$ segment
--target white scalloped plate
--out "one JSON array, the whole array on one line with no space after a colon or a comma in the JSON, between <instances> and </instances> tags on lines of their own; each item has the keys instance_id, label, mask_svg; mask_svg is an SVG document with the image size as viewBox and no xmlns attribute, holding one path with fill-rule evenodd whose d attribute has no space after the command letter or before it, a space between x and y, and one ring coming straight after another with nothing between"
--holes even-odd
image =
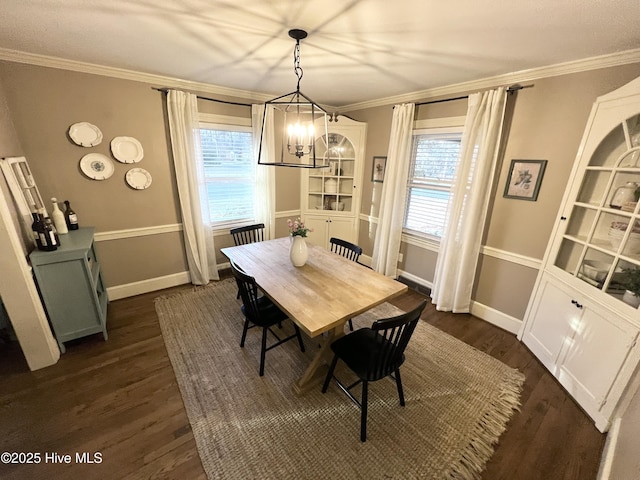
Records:
<instances>
[{"instance_id":1,"label":"white scalloped plate","mask_svg":"<svg viewBox=\"0 0 640 480\"><path fill-rule=\"evenodd\" d=\"M97 153L90 153L81 158L80 165L81 171L89 178L95 180L105 180L111 177L114 172L114 164L107 156Z\"/></svg>"},{"instance_id":2,"label":"white scalloped plate","mask_svg":"<svg viewBox=\"0 0 640 480\"><path fill-rule=\"evenodd\" d=\"M120 136L113 139L110 144L113 155L115 159L122 163L137 163L141 161L144 155L143 148L141 144L136 138L123 136Z\"/></svg>"},{"instance_id":3,"label":"white scalloped plate","mask_svg":"<svg viewBox=\"0 0 640 480\"><path fill-rule=\"evenodd\" d=\"M127 172L125 177L126 181L131 188L138 190L142 190L148 188L152 182L152 178L150 174L147 170L140 168L132 168Z\"/></svg>"},{"instance_id":4,"label":"white scalloped plate","mask_svg":"<svg viewBox=\"0 0 640 480\"><path fill-rule=\"evenodd\" d=\"M98 145L102 142L103 136L99 128L94 125L87 122L79 122L70 126L69 133L70 138L78 145L85 147L92 147Z\"/></svg>"}]
</instances>

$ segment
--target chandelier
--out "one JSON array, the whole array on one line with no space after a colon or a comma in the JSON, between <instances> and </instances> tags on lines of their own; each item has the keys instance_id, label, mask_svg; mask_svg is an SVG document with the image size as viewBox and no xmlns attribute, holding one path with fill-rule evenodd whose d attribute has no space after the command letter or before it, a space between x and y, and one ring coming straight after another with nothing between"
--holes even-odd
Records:
<instances>
[{"instance_id":1,"label":"chandelier","mask_svg":"<svg viewBox=\"0 0 640 480\"><path fill-rule=\"evenodd\" d=\"M328 129L327 125L329 114L321 107L310 99L300 91L300 83L304 73L300 63L300 40L307 38L307 32L299 29L291 29L288 33L290 37L296 41L294 49L294 71L297 78L296 90L268 101L264 105L264 113L258 159L258 164L267 165L306 168L322 168L329 166L323 159L316 160L316 138L328 139ZM270 161L267 156L268 149L267 145L272 134L274 140L280 138L280 156ZM273 132L268 131L268 119L271 111L273 115Z\"/></svg>"}]
</instances>

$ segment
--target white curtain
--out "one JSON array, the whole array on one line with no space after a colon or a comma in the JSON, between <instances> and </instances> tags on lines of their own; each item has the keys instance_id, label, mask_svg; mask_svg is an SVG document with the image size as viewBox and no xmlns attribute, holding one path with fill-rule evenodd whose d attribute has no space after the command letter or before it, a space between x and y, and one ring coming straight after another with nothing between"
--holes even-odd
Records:
<instances>
[{"instance_id":1,"label":"white curtain","mask_svg":"<svg viewBox=\"0 0 640 480\"><path fill-rule=\"evenodd\" d=\"M461 147L461 158L455 175L449 207L448 218L440 246L431 297L438 311L469 312L473 285L487 211L499 149L506 101L506 88L499 89L470 95Z\"/></svg>"},{"instance_id":2,"label":"white curtain","mask_svg":"<svg viewBox=\"0 0 640 480\"><path fill-rule=\"evenodd\" d=\"M412 144L412 134L414 111L414 103L395 105L393 114L387 160L383 183L381 204L376 231L372 260L372 267L377 271L387 276L395 278L397 274L397 267L404 217L407 192L407 184Z\"/></svg>"},{"instance_id":3,"label":"white curtain","mask_svg":"<svg viewBox=\"0 0 640 480\"><path fill-rule=\"evenodd\" d=\"M200 145L197 97L192 94L174 90L170 90L167 95L168 112L170 133L183 226L183 234L189 271L192 283L198 285L208 284L211 279L219 279L216 265L213 235L208 220L209 216L206 199L206 189L204 181L203 159Z\"/></svg>"},{"instance_id":4,"label":"white curtain","mask_svg":"<svg viewBox=\"0 0 640 480\"><path fill-rule=\"evenodd\" d=\"M256 181L254 210L256 218L256 223L264 223L265 227L265 239L271 239L275 238L275 168L271 166L257 165L261 139L261 135L263 123L263 118L265 109L263 104L252 104L252 113L253 149L254 152L256 171ZM267 118L265 124L265 141L262 146L267 150L262 153L266 162L272 162L275 155L274 144L274 127L273 110L269 108Z\"/></svg>"}]
</instances>

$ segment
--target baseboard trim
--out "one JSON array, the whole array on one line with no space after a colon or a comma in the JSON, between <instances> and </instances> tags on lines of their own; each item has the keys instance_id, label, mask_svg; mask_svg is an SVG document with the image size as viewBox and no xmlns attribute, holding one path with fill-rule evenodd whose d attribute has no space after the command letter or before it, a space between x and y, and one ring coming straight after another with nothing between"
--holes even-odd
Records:
<instances>
[{"instance_id":1,"label":"baseboard trim","mask_svg":"<svg viewBox=\"0 0 640 480\"><path fill-rule=\"evenodd\" d=\"M614 460L616 448L620 432L621 424L621 416L614 419L609 430L601 458L600 466L598 471L597 480L609 480L611 475L612 465Z\"/></svg>"},{"instance_id":2,"label":"baseboard trim","mask_svg":"<svg viewBox=\"0 0 640 480\"><path fill-rule=\"evenodd\" d=\"M119 285L107 288L107 295L110 300L116 300L142 294L190 283L190 276L188 272L182 272L178 273L144 280L127 284Z\"/></svg>"},{"instance_id":3,"label":"baseboard trim","mask_svg":"<svg viewBox=\"0 0 640 480\"><path fill-rule=\"evenodd\" d=\"M404 279L406 284L411 288L415 290L428 296L430 296L433 284L422 278L408 272L402 270L398 270L398 280L401 281Z\"/></svg>"},{"instance_id":4,"label":"baseboard trim","mask_svg":"<svg viewBox=\"0 0 640 480\"><path fill-rule=\"evenodd\" d=\"M522 321L516 318L499 311L490 307L477 302L472 301L471 306L470 313L475 316L482 319L515 335L518 333L522 323Z\"/></svg>"},{"instance_id":5,"label":"baseboard trim","mask_svg":"<svg viewBox=\"0 0 640 480\"><path fill-rule=\"evenodd\" d=\"M472 301L471 306L470 313L475 316L489 323L516 335L519 331L522 321L516 318L477 302ZM399 270L398 277L401 282L401 278L406 280L405 284L418 291L427 295L431 294L433 284L422 278L407 272Z\"/></svg>"}]
</instances>

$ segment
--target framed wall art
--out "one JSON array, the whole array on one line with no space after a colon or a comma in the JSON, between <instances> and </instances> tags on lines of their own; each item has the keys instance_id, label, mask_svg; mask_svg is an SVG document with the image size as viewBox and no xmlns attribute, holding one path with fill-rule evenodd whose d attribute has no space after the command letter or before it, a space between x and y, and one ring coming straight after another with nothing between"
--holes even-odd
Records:
<instances>
[{"instance_id":1,"label":"framed wall art","mask_svg":"<svg viewBox=\"0 0 640 480\"><path fill-rule=\"evenodd\" d=\"M383 183L386 168L386 164L387 158L386 156L373 156L372 179L373 182L378 182Z\"/></svg>"},{"instance_id":2,"label":"framed wall art","mask_svg":"<svg viewBox=\"0 0 640 480\"><path fill-rule=\"evenodd\" d=\"M547 162L547 160L522 160L512 159L503 197L508 198L536 201Z\"/></svg>"}]
</instances>

